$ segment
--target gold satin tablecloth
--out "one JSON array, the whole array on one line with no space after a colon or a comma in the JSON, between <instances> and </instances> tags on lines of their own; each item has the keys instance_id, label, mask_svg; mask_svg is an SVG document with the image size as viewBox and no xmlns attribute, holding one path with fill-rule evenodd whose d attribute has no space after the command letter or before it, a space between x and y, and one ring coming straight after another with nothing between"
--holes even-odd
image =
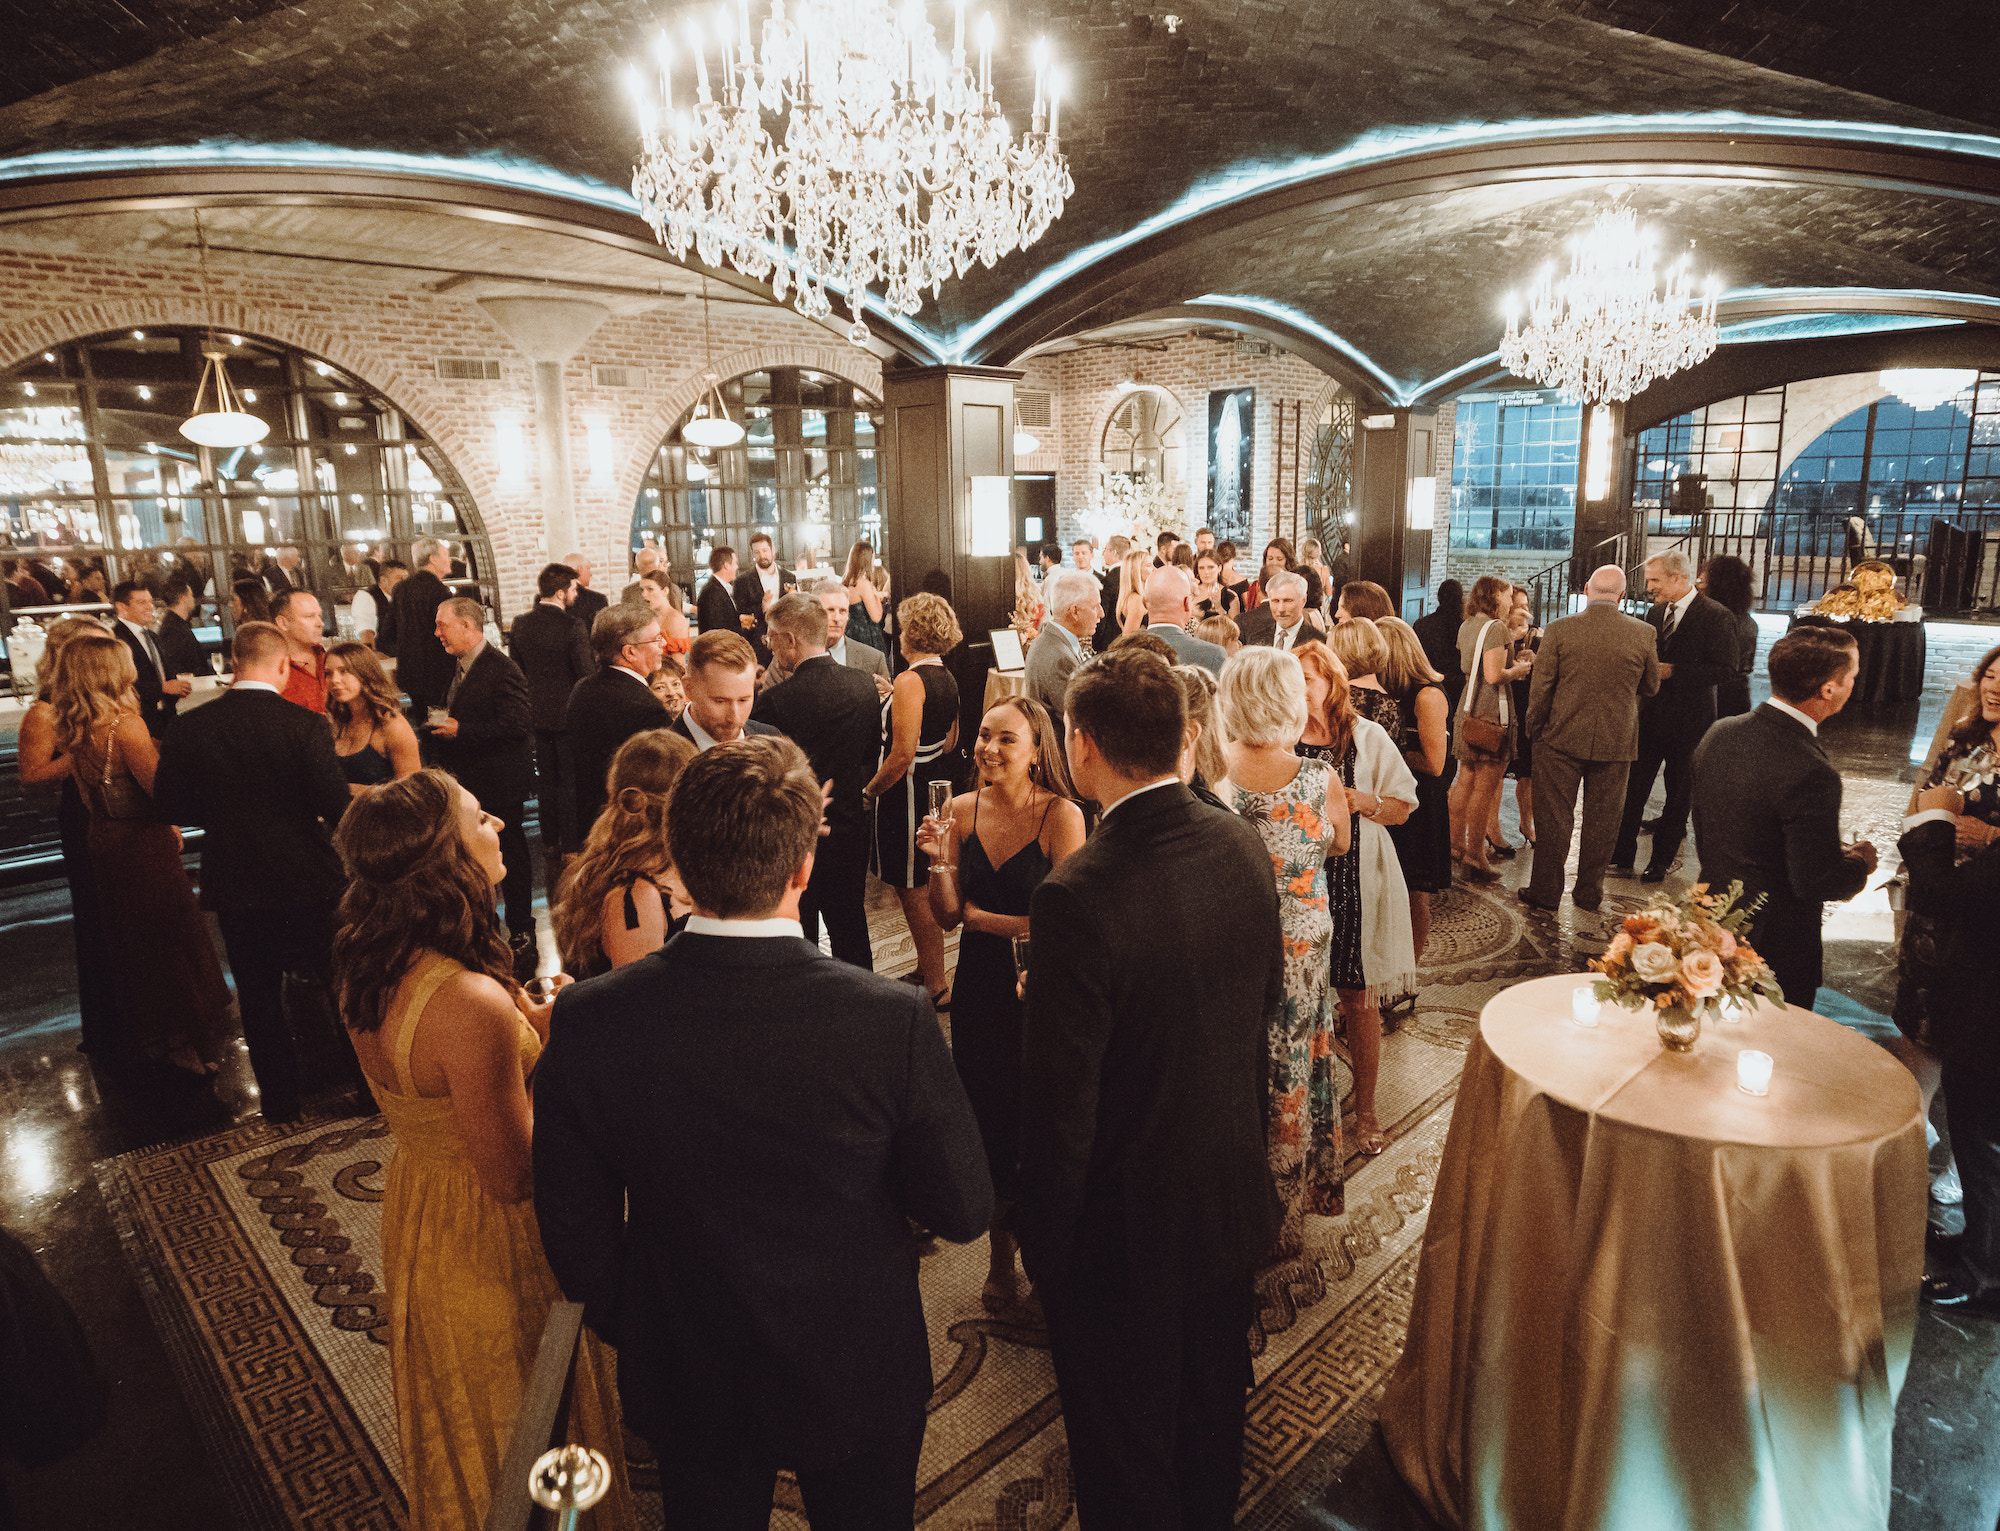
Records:
<instances>
[{"instance_id":1,"label":"gold satin tablecloth","mask_svg":"<svg viewBox=\"0 0 2000 1531\"><path fill-rule=\"evenodd\" d=\"M1025 671L1005 671L993 670L988 672L983 703L982 712L990 710L997 702L1011 696L1025 696L1027 692L1027 683Z\"/></svg>"},{"instance_id":2,"label":"gold satin tablecloth","mask_svg":"<svg viewBox=\"0 0 2000 1531\"><path fill-rule=\"evenodd\" d=\"M1467 1531L1880 1530L1888 1521L1894 1407L1908 1364L1923 1268L1928 1160L1918 1090L1910 1074L1879 1046L1809 1011L1759 1006L1737 1024L1706 1024L1693 1054L1665 1053L1649 1017L1607 1005L1595 1030L1573 1025L1570 998L1583 975L1523 982L1489 1001L1463 1073L1424 1242L1406 1348L1382 1403L1380 1423L1395 1465L1436 1520ZM1736 1053L1753 1047L1776 1060L1768 1097L1736 1088Z\"/></svg>"}]
</instances>

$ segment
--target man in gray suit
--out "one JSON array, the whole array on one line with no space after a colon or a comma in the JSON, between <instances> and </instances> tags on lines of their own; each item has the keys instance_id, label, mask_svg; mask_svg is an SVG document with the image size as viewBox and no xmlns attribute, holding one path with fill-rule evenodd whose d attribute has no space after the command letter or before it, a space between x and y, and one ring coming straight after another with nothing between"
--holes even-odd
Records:
<instances>
[{"instance_id":1,"label":"man in gray suit","mask_svg":"<svg viewBox=\"0 0 2000 1531\"><path fill-rule=\"evenodd\" d=\"M829 577L818 582L810 591L826 611L829 625L828 653L840 664L870 675L874 680L879 695L886 699L892 690L888 660L881 650L847 637L850 601L845 589L838 578Z\"/></svg>"},{"instance_id":2,"label":"man in gray suit","mask_svg":"<svg viewBox=\"0 0 2000 1531\"><path fill-rule=\"evenodd\" d=\"M1627 585L1623 571L1606 565L1593 572L1585 588L1587 604L1581 612L1548 625L1534 667L1525 725L1533 746L1537 838L1530 885L1518 895L1529 906L1552 911L1560 904L1580 785L1583 793L1583 825L1573 900L1579 911L1597 911L1624 804L1627 775L1638 750L1638 697L1655 695L1660 683L1656 633L1650 625L1617 610Z\"/></svg>"},{"instance_id":3,"label":"man in gray suit","mask_svg":"<svg viewBox=\"0 0 2000 1531\"><path fill-rule=\"evenodd\" d=\"M1094 631L1102 614L1101 587L1094 575L1074 568L1055 572L1044 585L1045 621L1026 654L1025 672L1028 697L1043 704L1061 731L1065 696L1070 678L1085 658L1084 640Z\"/></svg>"},{"instance_id":4,"label":"man in gray suit","mask_svg":"<svg viewBox=\"0 0 2000 1531\"><path fill-rule=\"evenodd\" d=\"M1219 677L1227 655L1221 647L1193 636L1184 629L1192 616L1191 585L1185 572L1174 566L1164 566L1153 571L1145 586L1147 633L1164 641L1176 654L1178 663L1202 667Z\"/></svg>"}]
</instances>

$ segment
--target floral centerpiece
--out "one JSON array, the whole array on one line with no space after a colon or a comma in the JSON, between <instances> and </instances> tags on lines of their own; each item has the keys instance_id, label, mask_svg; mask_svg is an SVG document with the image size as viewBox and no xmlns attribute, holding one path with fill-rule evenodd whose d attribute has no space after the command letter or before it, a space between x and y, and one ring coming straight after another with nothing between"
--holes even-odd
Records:
<instances>
[{"instance_id":1,"label":"floral centerpiece","mask_svg":"<svg viewBox=\"0 0 2000 1531\"><path fill-rule=\"evenodd\" d=\"M1152 547L1161 532L1178 529L1186 519L1185 492L1181 484L1166 482L1144 474L1106 473L1099 485L1088 492L1080 520L1084 533L1098 537L1100 546L1114 536L1127 536L1139 547Z\"/></svg>"},{"instance_id":2,"label":"floral centerpiece","mask_svg":"<svg viewBox=\"0 0 2000 1531\"><path fill-rule=\"evenodd\" d=\"M1652 1010L1663 1046L1673 1051L1690 1051L1695 1044L1704 1012L1725 999L1752 1006L1761 997L1782 1008L1784 997L1769 964L1739 935L1745 923L1764 902L1763 896L1742 905L1743 885L1738 880L1718 896L1699 883L1682 898L1659 894L1638 912L1627 917L1603 956L1588 964L1596 974L1595 997L1630 1010Z\"/></svg>"}]
</instances>

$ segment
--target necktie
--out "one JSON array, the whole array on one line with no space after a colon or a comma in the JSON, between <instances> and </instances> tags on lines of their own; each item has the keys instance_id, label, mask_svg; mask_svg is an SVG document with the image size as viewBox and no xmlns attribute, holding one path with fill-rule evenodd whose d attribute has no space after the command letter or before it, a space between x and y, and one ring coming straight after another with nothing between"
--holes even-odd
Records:
<instances>
[{"instance_id":1,"label":"necktie","mask_svg":"<svg viewBox=\"0 0 2000 1531\"><path fill-rule=\"evenodd\" d=\"M155 669L163 681L167 679L162 658L153 634L148 630L142 629L141 631L148 654Z\"/></svg>"},{"instance_id":2,"label":"necktie","mask_svg":"<svg viewBox=\"0 0 2000 1531\"><path fill-rule=\"evenodd\" d=\"M462 663L455 668L452 681L448 689L445 705L448 711L455 700L456 695L466 675L466 666Z\"/></svg>"},{"instance_id":3,"label":"necktie","mask_svg":"<svg viewBox=\"0 0 2000 1531\"><path fill-rule=\"evenodd\" d=\"M1666 607L1663 624L1661 640L1662 648L1670 641L1675 631L1678 612L1678 607L1670 604Z\"/></svg>"},{"instance_id":4,"label":"necktie","mask_svg":"<svg viewBox=\"0 0 2000 1531\"><path fill-rule=\"evenodd\" d=\"M1281 630L1279 646L1281 651L1289 651L1293 640L1293 630Z\"/></svg>"}]
</instances>

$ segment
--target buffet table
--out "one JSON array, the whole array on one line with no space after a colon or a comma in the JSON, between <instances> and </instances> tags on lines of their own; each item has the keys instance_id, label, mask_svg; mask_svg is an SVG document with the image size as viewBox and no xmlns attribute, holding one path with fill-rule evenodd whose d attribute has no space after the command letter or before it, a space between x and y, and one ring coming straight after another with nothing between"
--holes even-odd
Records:
<instances>
[{"instance_id":1,"label":"buffet table","mask_svg":"<svg viewBox=\"0 0 2000 1531\"><path fill-rule=\"evenodd\" d=\"M1573 977L1542 978L1507 989L1487 1003L1463 1073L1422 1251L1406 1348L1380 1408L1391 1458L1432 1516L1449 1527L1648 1531L1664 1526L1881 1530L1888 1521L1893 1417L1914 1334L1923 1260L1928 1156L1915 1080L1884 1049L1803 1009L1760 1007L1735 1024L1706 1024L1694 1053L1665 1053L1649 1018L1606 1006L1594 1030L1572 1022ZM1776 1059L1768 1096L1737 1089L1737 1052L1756 1048Z\"/></svg>"},{"instance_id":2,"label":"buffet table","mask_svg":"<svg viewBox=\"0 0 2000 1531\"><path fill-rule=\"evenodd\" d=\"M1903 702L1918 699L1924 687L1928 650L1924 622L1894 622L1844 621L1812 614L1794 615L1789 626L1816 625L1848 632L1855 638L1859 653L1859 670L1851 700L1855 702Z\"/></svg>"}]
</instances>

